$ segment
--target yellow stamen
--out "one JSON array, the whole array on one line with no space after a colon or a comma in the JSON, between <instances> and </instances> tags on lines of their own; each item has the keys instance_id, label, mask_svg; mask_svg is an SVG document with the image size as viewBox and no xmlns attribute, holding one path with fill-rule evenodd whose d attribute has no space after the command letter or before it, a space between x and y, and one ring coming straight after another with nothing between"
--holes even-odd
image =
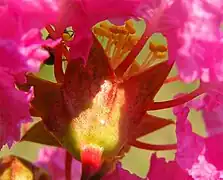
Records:
<instances>
[{"instance_id":1,"label":"yellow stamen","mask_svg":"<svg viewBox=\"0 0 223 180\"><path fill-rule=\"evenodd\" d=\"M164 45L156 45L155 43L151 42L149 44L149 50L150 50L143 62L140 65L139 63L135 61L129 68L124 75L125 76L130 76L136 73L138 73L144 71L153 64L161 62L162 60L166 58L167 54L167 47Z\"/></svg>"},{"instance_id":2,"label":"yellow stamen","mask_svg":"<svg viewBox=\"0 0 223 180\"><path fill-rule=\"evenodd\" d=\"M136 31L131 20L127 20L129 21L126 21L124 26L117 26L109 23L105 21L99 24L99 26L94 26L93 31L97 38L101 39L102 43L104 43L106 38L106 40L105 51L107 55L111 60L111 65L114 69L122 62L125 57L131 50L137 42L139 38L140 37L137 37L135 33Z\"/></svg>"},{"instance_id":3,"label":"yellow stamen","mask_svg":"<svg viewBox=\"0 0 223 180\"><path fill-rule=\"evenodd\" d=\"M128 31L130 34L135 34L136 33L136 29L135 31L133 23L131 20L129 20L125 22L125 27Z\"/></svg>"},{"instance_id":4,"label":"yellow stamen","mask_svg":"<svg viewBox=\"0 0 223 180\"><path fill-rule=\"evenodd\" d=\"M102 41L101 42L105 47L105 52L109 59L110 59L110 63L113 69L116 69L122 62L125 58L132 50L139 40L141 38L136 35L136 30L134 27L133 21L131 20L127 20L123 26L117 26L110 23L106 21L102 22L98 25L93 28L93 32L98 39ZM155 63L157 63L166 58L167 54L167 47L164 45L160 44L156 44L153 42L149 42L149 51L144 59L145 60L140 60L141 63L136 62L136 59L128 69L124 75L125 76L129 76L133 75L132 73L141 72L145 70L149 67Z\"/></svg>"}]
</instances>

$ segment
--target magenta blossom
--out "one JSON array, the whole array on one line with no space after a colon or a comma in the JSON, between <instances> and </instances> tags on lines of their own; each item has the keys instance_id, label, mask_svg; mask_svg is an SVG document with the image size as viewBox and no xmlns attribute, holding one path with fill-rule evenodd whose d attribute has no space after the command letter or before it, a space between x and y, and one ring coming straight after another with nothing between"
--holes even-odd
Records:
<instances>
[{"instance_id":1,"label":"magenta blossom","mask_svg":"<svg viewBox=\"0 0 223 180\"><path fill-rule=\"evenodd\" d=\"M15 89L14 84L14 77L8 74L3 71L0 71L1 80L0 83L0 93L1 99L0 106L1 112L0 110L1 115L0 120L0 147L1 149L4 144L6 144L10 147L11 147L14 141L18 141L20 137L20 133L21 123L23 123L31 121L31 118L29 112L29 104L28 104L32 97L32 89L27 93Z\"/></svg>"},{"instance_id":2,"label":"magenta blossom","mask_svg":"<svg viewBox=\"0 0 223 180\"><path fill-rule=\"evenodd\" d=\"M42 45L54 46L55 43L48 41L44 41L41 34L40 30L45 26L52 23L56 20L56 8L52 1L50 4L47 0L24 1L12 1L10 0L6 3L0 5L0 26L2 27L0 30L0 54L2 59L0 65L3 69L11 74L16 75L19 73L25 73L28 71L37 72L41 63L49 56L48 52L42 49ZM48 11L50 7L51 11ZM51 7L55 7L53 9Z\"/></svg>"},{"instance_id":3,"label":"magenta blossom","mask_svg":"<svg viewBox=\"0 0 223 180\"><path fill-rule=\"evenodd\" d=\"M195 179L199 180L208 179L212 179L216 180L220 178L223 171L222 161L223 149L219 143L223 139L223 134L219 134L214 136L205 138L198 135L192 131L192 127L187 118L189 111L189 107L179 106L174 109L174 112L177 117L177 124L176 129L178 145L177 150L176 157L176 161L182 169L187 170L190 175Z\"/></svg>"},{"instance_id":4,"label":"magenta blossom","mask_svg":"<svg viewBox=\"0 0 223 180\"><path fill-rule=\"evenodd\" d=\"M161 32L167 38L169 58L170 61L176 61L180 76L182 80L188 83L200 78L203 82L209 82L215 80L222 81L223 68L222 67L222 44L220 26L222 19L223 1L215 0L216 1L204 0L157 0L151 1L143 0L148 2L140 6L138 10L140 12L148 12L143 14L143 18L147 20L150 25L147 31L151 33Z\"/></svg>"},{"instance_id":5,"label":"magenta blossom","mask_svg":"<svg viewBox=\"0 0 223 180\"><path fill-rule=\"evenodd\" d=\"M223 46L221 38L220 26L222 19L222 9L223 1L191 0L189 1L185 1L185 5L190 13L188 20L184 25L183 29L178 33L179 39L181 39L182 43L181 47L179 47L178 54L176 61L179 71L180 77L186 82L191 82L197 79L200 79L205 82L209 82L215 80L222 81L222 55L221 53Z\"/></svg>"},{"instance_id":6,"label":"magenta blossom","mask_svg":"<svg viewBox=\"0 0 223 180\"><path fill-rule=\"evenodd\" d=\"M223 140L223 133L214 136L205 138L200 136L193 132L190 122L187 118L189 111L188 107L182 105L174 108L174 113L177 118L176 132L177 136L177 150L175 160L167 162L163 159L157 158L153 154L151 161L151 168L148 174L148 177L153 180L159 179L165 176L165 179L183 179L188 180L192 179L199 180L208 180L206 179L214 180L218 180L223 178L223 168L222 163L223 149L220 142ZM162 172L161 177L157 176L158 172Z\"/></svg>"},{"instance_id":7,"label":"magenta blossom","mask_svg":"<svg viewBox=\"0 0 223 180\"><path fill-rule=\"evenodd\" d=\"M28 72L38 72L41 63L49 56L48 52L42 49L42 45L54 46L57 42L49 41L43 41L40 30L47 25L55 22L58 9L55 2L46 0L39 0L29 1L21 0L17 1L11 0L6 1L1 1L0 6L0 54L1 58L0 65L1 82L0 80L1 94L0 112L1 114L0 149L5 144L11 146L14 141L20 139L20 128L22 122L28 122L32 119L29 113L29 101L31 100L32 92L26 93L22 92L15 88L15 83L24 83L26 80L24 75Z\"/></svg>"}]
</instances>

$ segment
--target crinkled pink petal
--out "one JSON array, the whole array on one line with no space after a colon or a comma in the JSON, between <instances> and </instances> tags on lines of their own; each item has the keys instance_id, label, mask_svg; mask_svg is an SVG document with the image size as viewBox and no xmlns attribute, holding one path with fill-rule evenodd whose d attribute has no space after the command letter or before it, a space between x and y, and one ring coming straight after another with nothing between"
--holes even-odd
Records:
<instances>
[{"instance_id":1,"label":"crinkled pink petal","mask_svg":"<svg viewBox=\"0 0 223 180\"><path fill-rule=\"evenodd\" d=\"M177 124L176 128L178 145L176 156L176 160L179 165L184 169L188 170L189 174L196 180L207 180L205 179L216 180L221 179L223 174L223 164L222 166L223 158L222 160L223 154L223 149L220 142L223 140L223 133L217 133L215 128L218 128L212 125L213 122L208 122L209 124L208 128L213 134L207 138L203 138L192 132L191 126L187 118L189 110L188 106L194 107L194 104L190 102L185 105L179 106L174 108L174 113L177 117ZM201 107L199 104L198 108L203 108L211 112L215 109L217 104L213 98L209 95L205 95L201 100ZM207 107L204 106L205 103L209 103ZM195 103L195 108L197 108L196 105Z\"/></svg>"},{"instance_id":2,"label":"crinkled pink petal","mask_svg":"<svg viewBox=\"0 0 223 180\"><path fill-rule=\"evenodd\" d=\"M31 117L29 113L29 101L31 100L32 96L32 89L27 93L20 91L15 88L14 81L14 77L8 74L0 69L0 74L1 78L0 83L0 94L1 98L0 103L0 148L1 150L2 146L6 144L10 147L11 147L14 141L18 141L20 138L20 132L21 124L24 123L29 122L31 121Z\"/></svg>"},{"instance_id":3,"label":"crinkled pink petal","mask_svg":"<svg viewBox=\"0 0 223 180\"><path fill-rule=\"evenodd\" d=\"M141 180L141 178L136 175L131 173L127 170L126 170L121 167L121 163L118 163L116 166L116 167L115 171L103 177L102 180Z\"/></svg>"},{"instance_id":4,"label":"crinkled pink petal","mask_svg":"<svg viewBox=\"0 0 223 180\"><path fill-rule=\"evenodd\" d=\"M221 175L221 172L218 171L215 166L207 162L204 156L203 155L199 155L198 160L198 162L193 164L192 168L189 171L188 169L188 173L192 176L194 180L219 180Z\"/></svg>"},{"instance_id":5,"label":"crinkled pink petal","mask_svg":"<svg viewBox=\"0 0 223 180\"><path fill-rule=\"evenodd\" d=\"M196 162L199 155L203 149L204 147L204 139L196 134L192 132L192 128L187 118L189 112L189 108L187 107L180 106L174 108L174 114L176 115L177 119L176 125L177 145L176 160L180 167L184 169L190 169L195 162Z\"/></svg>"},{"instance_id":6,"label":"crinkled pink petal","mask_svg":"<svg viewBox=\"0 0 223 180\"><path fill-rule=\"evenodd\" d=\"M65 180L65 158L66 152L64 149L60 148L47 147L45 148L40 149L39 154L38 160L37 160L36 164L44 168L48 171L51 176L52 179L55 180ZM72 162L72 176L71 174L72 180L80 180L81 174L81 163L73 159Z\"/></svg>"},{"instance_id":7,"label":"crinkled pink petal","mask_svg":"<svg viewBox=\"0 0 223 180\"><path fill-rule=\"evenodd\" d=\"M191 101L187 103L188 106L193 108L202 112L202 114L208 136L212 136L219 133L223 133L223 120L222 118L223 114L222 107L223 109L222 103L223 105L223 95L222 93L223 87L221 82L214 82L206 83L202 82L201 84L201 88L206 92L203 96Z\"/></svg>"},{"instance_id":8,"label":"crinkled pink petal","mask_svg":"<svg viewBox=\"0 0 223 180\"><path fill-rule=\"evenodd\" d=\"M184 24L184 23L187 19L188 15L188 13L185 8L184 1L182 0L142 0L140 5L137 10L139 15L148 21L150 25L150 29L151 33L161 32L165 35L171 34L175 34Z\"/></svg>"},{"instance_id":9,"label":"crinkled pink petal","mask_svg":"<svg viewBox=\"0 0 223 180\"><path fill-rule=\"evenodd\" d=\"M124 0L120 1L116 0L108 0L106 1L102 0L98 0L95 4L95 1L93 0L77 0L80 1L85 12L85 13L89 15L98 22L97 18L98 19L105 20L105 19L114 18L127 17L136 16L136 10L141 2L141 0Z\"/></svg>"},{"instance_id":10,"label":"crinkled pink petal","mask_svg":"<svg viewBox=\"0 0 223 180\"><path fill-rule=\"evenodd\" d=\"M10 12L11 16L10 18L15 18L18 24L21 26L22 30L26 32L28 30L29 32L29 29L34 28L40 29L46 26L47 25L52 24L56 22L59 16L59 5L57 0L31 0L33 1L27 0L7 0L8 10Z\"/></svg>"},{"instance_id":11,"label":"crinkled pink petal","mask_svg":"<svg viewBox=\"0 0 223 180\"><path fill-rule=\"evenodd\" d=\"M197 111L199 111L203 109L206 105L204 99L205 96L204 95L202 96L202 95L196 98L191 101L188 102L187 105L189 108L192 108L196 110Z\"/></svg>"},{"instance_id":12,"label":"crinkled pink petal","mask_svg":"<svg viewBox=\"0 0 223 180\"><path fill-rule=\"evenodd\" d=\"M13 74L15 74L23 72L37 72L39 69L41 63L49 56L48 52L43 49L42 46L45 45L54 46L59 42L57 41L54 42L50 40L44 41L41 36L40 31L36 29L32 29L21 37L20 41L15 41L12 39L1 39L0 42L0 55L2 59L0 63L0 66L9 72Z\"/></svg>"},{"instance_id":13,"label":"crinkled pink petal","mask_svg":"<svg viewBox=\"0 0 223 180\"><path fill-rule=\"evenodd\" d=\"M6 3L0 4L0 28L0 53L1 59L0 66L4 68L9 72L13 74L30 71L35 72L39 70L39 67L42 61L46 59L49 55L47 51L43 50L42 45L48 45L52 46L59 42L44 41L41 34L40 30L45 26L51 23L55 22L57 15L58 8L55 3L58 1L46 0L38 0L30 1L20 0L16 1L12 0L4 1Z\"/></svg>"},{"instance_id":14,"label":"crinkled pink petal","mask_svg":"<svg viewBox=\"0 0 223 180\"><path fill-rule=\"evenodd\" d=\"M188 175L187 171L180 168L176 161L174 161L166 162L164 158L157 158L155 154L153 154L151 158L151 164L150 169L147 175L147 177L151 180L163 180L161 179L170 180L192 180L193 178L189 175Z\"/></svg>"},{"instance_id":15,"label":"crinkled pink petal","mask_svg":"<svg viewBox=\"0 0 223 180\"><path fill-rule=\"evenodd\" d=\"M204 154L207 161L212 164L219 170L223 170L223 147L221 142L223 141L223 133L212 136L205 139L206 149L205 154Z\"/></svg>"},{"instance_id":16,"label":"crinkled pink petal","mask_svg":"<svg viewBox=\"0 0 223 180\"><path fill-rule=\"evenodd\" d=\"M219 31L222 18L222 9L223 3L218 0L214 1L206 0L153 0L155 1L144 0L138 9L140 15L146 19L150 25L150 33L161 32L167 37L169 58L171 62L175 60L178 68L181 79L188 83L197 79L201 79L206 82L213 80L211 79L223 80L223 73L222 52L221 32Z\"/></svg>"},{"instance_id":17,"label":"crinkled pink petal","mask_svg":"<svg viewBox=\"0 0 223 180\"><path fill-rule=\"evenodd\" d=\"M211 97L208 94L205 98L207 103L207 107L206 107L202 109L202 113L205 124L206 129L208 136L212 136L219 133L223 133L223 104L220 104L216 105L217 103L217 101L213 99L211 100ZM212 106L212 108L211 109L207 108L209 107ZM209 101L213 101L211 102ZM214 106L216 107L213 107Z\"/></svg>"},{"instance_id":18,"label":"crinkled pink petal","mask_svg":"<svg viewBox=\"0 0 223 180\"><path fill-rule=\"evenodd\" d=\"M223 68L222 67L222 57L221 53L222 45L221 39L220 26L222 18L222 14L221 10L217 10L213 0L213 2L204 0L184 0L185 6L188 10L189 14L188 21L184 23L184 27L177 33L178 37L181 41L181 46L178 51L178 55L176 59L176 64L179 70L180 77L186 82L191 82L197 79L201 79L205 82L209 82L214 79L222 81Z\"/></svg>"}]
</instances>

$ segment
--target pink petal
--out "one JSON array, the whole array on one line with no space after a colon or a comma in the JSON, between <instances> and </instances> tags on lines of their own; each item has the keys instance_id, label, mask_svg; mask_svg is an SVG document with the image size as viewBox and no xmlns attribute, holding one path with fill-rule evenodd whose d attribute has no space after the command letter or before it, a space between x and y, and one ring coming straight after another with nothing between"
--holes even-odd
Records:
<instances>
[{"instance_id":1,"label":"pink petal","mask_svg":"<svg viewBox=\"0 0 223 180\"><path fill-rule=\"evenodd\" d=\"M189 171L188 169L188 173L192 176L194 180L219 180L220 178L221 172L217 171L216 167L206 161L205 157L202 155L201 154L198 158L198 162L193 164L192 168Z\"/></svg>"},{"instance_id":2,"label":"pink petal","mask_svg":"<svg viewBox=\"0 0 223 180\"><path fill-rule=\"evenodd\" d=\"M56 16L58 9L55 3L51 0L38 0L30 1L20 0L18 1L10 0L0 5L0 27L1 25L0 34L1 38L0 43L0 53L1 59L0 66L6 68L7 71L13 74L30 71L34 72L38 71L40 64L44 60L49 56L48 52L42 49L42 45L52 45L52 42L44 42L40 30L45 26L57 19ZM4 25L7 21L7 26Z\"/></svg>"},{"instance_id":3,"label":"pink petal","mask_svg":"<svg viewBox=\"0 0 223 180\"><path fill-rule=\"evenodd\" d=\"M164 35L176 33L175 32L184 25L184 23L187 19L188 13L186 8L185 10L185 5L183 0L143 0L138 8L138 13L150 23L152 33L160 32L164 34Z\"/></svg>"},{"instance_id":4,"label":"pink petal","mask_svg":"<svg viewBox=\"0 0 223 180\"><path fill-rule=\"evenodd\" d=\"M222 143L221 143L223 140L223 133L210 137L209 137L205 140L206 146L205 157L208 162L213 164L218 170L223 170L223 150Z\"/></svg>"},{"instance_id":5,"label":"pink petal","mask_svg":"<svg viewBox=\"0 0 223 180\"><path fill-rule=\"evenodd\" d=\"M89 59L88 58L88 55L89 53L93 42L92 35L90 32L82 33L87 30L79 30L75 32L75 36L74 40L69 43L70 49L70 51L72 59L77 59L75 58L81 57L85 60Z\"/></svg>"},{"instance_id":6,"label":"pink petal","mask_svg":"<svg viewBox=\"0 0 223 180\"><path fill-rule=\"evenodd\" d=\"M189 112L189 108L179 106L174 109L174 114L176 115L177 119L176 127L177 143L177 147L176 160L179 165L184 169L190 169L195 162L196 162L199 155L200 154L204 147L204 142L203 138L192 132L192 128L187 118Z\"/></svg>"},{"instance_id":7,"label":"pink petal","mask_svg":"<svg viewBox=\"0 0 223 180\"><path fill-rule=\"evenodd\" d=\"M107 175L102 178L102 180L141 180L141 178L136 175L131 173L127 170L126 170L121 167L121 163L118 163L116 166L116 167L115 171L110 174Z\"/></svg>"},{"instance_id":8,"label":"pink petal","mask_svg":"<svg viewBox=\"0 0 223 180\"><path fill-rule=\"evenodd\" d=\"M23 32L32 28L36 28L40 29L46 26L47 25L55 23L58 18L59 14L59 10L58 1L56 0L34 0L30 1L24 0L18 0L16 1L12 0L8 0L7 2L8 6L8 10L9 10L11 14L11 18L16 18L16 19L23 29Z\"/></svg>"},{"instance_id":9,"label":"pink petal","mask_svg":"<svg viewBox=\"0 0 223 180\"><path fill-rule=\"evenodd\" d=\"M47 148L43 148L39 151L39 155L38 160L36 163L37 165L42 167L46 169L49 173L51 176L53 180L65 180L65 156L66 152L65 150L60 148L46 147ZM72 180L79 180L81 176L81 163L73 159L72 164L72 176L71 174Z\"/></svg>"},{"instance_id":10,"label":"pink petal","mask_svg":"<svg viewBox=\"0 0 223 180\"><path fill-rule=\"evenodd\" d=\"M31 100L32 94L32 89L31 91L27 93L20 91L15 88L14 82L14 78L8 74L1 70L0 69L0 74L1 78L0 83L0 97L1 95L0 107L1 111L0 112L1 116L0 117L0 128L1 126L0 133L0 149L1 149L3 145L7 144L10 148L11 147L14 141L18 141L20 138L20 132L21 124L24 123L29 122L31 121L31 117L29 113L29 101Z\"/></svg>"},{"instance_id":11,"label":"pink petal","mask_svg":"<svg viewBox=\"0 0 223 180\"><path fill-rule=\"evenodd\" d=\"M206 92L203 96L196 100L193 100L189 103L188 104L189 106L196 109L197 110L201 110L203 117L206 129L208 136L212 136L219 133L223 133L223 121L222 117L223 113L222 108L223 101L222 88L222 83L218 82L212 82L210 83L202 83L201 86ZM199 104L200 107L196 107L194 106L196 102L195 101L199 102L200 106Z\"/></svg>"},{"instance_id":12,"label":"pink petal","mask_svg":"<svg viewBox=\"0 0 223 180\"><path fill-rule=\"evenodd\" d=\"M219 104L221 105L217 105L215 108L209 109L207 107L202 110L202 114L204 119L206 130L208 134L208 136L212 136L219 133L223 133L223 104ZM207 103L207 106L211 107L211 103L210 101L208 105ZM209 96L206 96L206 100L208 97ZM212 105L213 107L213 104Z\"/></svg>"},{"instance_id":13,"label":"pink petal","mask_svg":"<svg viewBox=\"0 0 223 180\"><path fill-rule=\"evenodd\" d=\"M183 27L178 33L178 38L181 42L181 46L178 50L178 55L176 61L177 66L179 70L180 77L186 82L191 82L197 79L201 79L205 82L209 82L214 79L222 81L222 74L223 70L222 65L222 58L221 51L222 47L221 39L220 26L222 18L222 12L216 10L214 2L210 2L198 0L190 0L185 2L185 6L190 13L188 19L185 23Z\"/></svg>"},{"instance_id":14,"label":"pink petal","mask_svg":"<svg viewBox=\"0 0 223 180\"><path fill-rule=\"evenodd\" d=\"M174 161L166 162L164 158L157 158L155 154L153 154L151 158L151 164L149 172L148 171L147 177L151 180L160 180L165 178L165 180L192 180L192 177L189 176L186 171L180 168L176 161Z\"/></svg>"},{"instance_id":15,"label":"pink petal","mask_svg":"<svg viewBox=\"0 0 223 180\"><path fill-rule=\"evenodd\" d=\"M91 0L78 0L82 2L83 8L86 13L86 14L90 15L92 19L99 19L103 20L107 19L112 18L126 17L135 16L136 12L136 10L141 2L140 0L125 0L121 1L115 0L108 0L106 1L102 0L98 0L96 4L95 1ZM97 20L96 20L97 22L99 21Z\"/></svg>"}]
</instances>

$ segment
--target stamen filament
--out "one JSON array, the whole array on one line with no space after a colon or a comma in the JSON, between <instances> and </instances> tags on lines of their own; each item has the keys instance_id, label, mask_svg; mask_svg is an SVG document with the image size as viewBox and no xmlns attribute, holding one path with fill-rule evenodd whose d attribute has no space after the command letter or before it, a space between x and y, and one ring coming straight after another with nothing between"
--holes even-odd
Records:
<instances>
[{"instance_id":1,"label":"stamen filament","mask_svg":"<svg viewBox=\"0 0 223 180\"><path fill-rule=\"evenodd\" d=\"M185 103L197 97L198 96L199 96L205 92L200 88L199 88L195 90L190 93L178 98L172 100L160 102L155 102L149 105L148 110L159 110L173 107L184 104Z\"/></svg>"},{"instance_id":2,"label":"stamen filament","mask_svg":"<svg viewBox=\"0 0 223 180\"><path fill-rule=\"evenodd\" d=\"M62 46L62 52L64 56L65 56L67 61L71 60L70 59L70 53L68 49L64 43Z\"/></svg>"},{"instance_id":3,"label":"stamen filament","mask_svg":"<svg viewBox=\"0 0 223 180\"><path fill-rule=\"evenodd\" d=\"M147 150L158 151L170 150L174 150L178 147L176 146L178 145L174 144L160 145L156 145L147 143L141 142L137 140L130 142L130 145L134 146L134 147Z\"/></svg>"},{"instance_id":4,"label":"stamen filament","mask_svg":"<svg viewBox=\"0 0 223 180\"><path fill-rule=\"evenodd\" d=\"M173 76L175 77L171 77L165 80L164 83L165 84L166 84L180 80L179 76Z\"/></svg>"},{"instance_id":5,"label":"stamen filament","mask_svg":"<svg viewBox=\"0 0 223 180\"><path fill-rule=\"evenodd\" d=\"M145 44L149 38L152 34L152 33L149 28L148 23L147 21L146 24L146 28L142 36L135 46L134 46L132 50L127 56L123 62L115 69L115 72L116 76L120 77L124 76L123 75L126 71L136 58L137 56L143 48Z\"/></svg>"},{"instance_id":6,"label":"stamen filament","mask_svg":"<svg viewBox=\"0 0 223 180\"><path fill-rule=\"evenodd\" d=\"M62 83L64 80L64 74L62 64L62 46L64 45L60 44L56 46L55 51L55 59L54 70L54 74L57 82Z\"/></svg>"}]
</instances>

